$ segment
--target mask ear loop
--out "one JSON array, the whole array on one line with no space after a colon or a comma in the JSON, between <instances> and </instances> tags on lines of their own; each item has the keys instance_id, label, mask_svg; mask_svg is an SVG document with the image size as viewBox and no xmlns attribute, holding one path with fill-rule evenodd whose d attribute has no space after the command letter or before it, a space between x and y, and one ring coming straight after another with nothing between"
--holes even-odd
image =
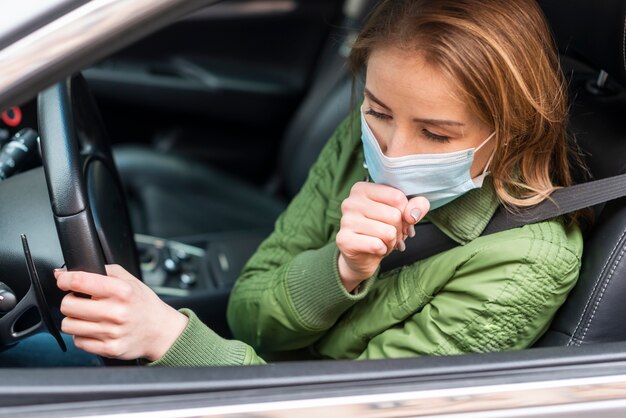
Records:
<instances>
[{"instance_id":1,"label":"mask ear loop","mask_svg":"<svg viewBox=\"0 0 626 418\"><path fill-rule=\"evenodd\" d=\"M483 171L482 176L486 176L487 175L491 173L488 170L493 159L495 154L495 150L494 150L491 155Z\"/></svg>"},{"instance_id":2,"label":"mask ear loop","mask_svg":"<svg viewBox=\"0 0 626 418\"><path fill-rule=\"evenodd\" d=\"M487 143L496 135L496 131L495 131L487 138L476 148L475 149L474 153L478 152L483 146Z\"/></svg>"},{"instance_id":3,"label":"mask ear loop","mask_svg":"<svg viewBox=\"0 0 626 418\"><path fill-rule=\"evenodd\" d=\"M495 150L494 150L488 160L483 171L480 175L473 179L474 183L478 185L482 185L483 182L485 177L491 173L488 170L493 160L495 154ZM474 154L478 151L489 141L496 135L496 134L495 130L480 146L476 148Z\"/></svg>"}]
</instances>

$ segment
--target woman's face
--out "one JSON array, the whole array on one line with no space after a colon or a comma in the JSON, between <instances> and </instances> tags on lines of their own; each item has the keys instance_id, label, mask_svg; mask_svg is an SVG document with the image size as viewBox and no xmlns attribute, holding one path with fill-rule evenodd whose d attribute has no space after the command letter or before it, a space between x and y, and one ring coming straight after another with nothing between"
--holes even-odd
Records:
<instances>
[{"instance_id":1,"label":"woman's face","mask_svg":"<svg viewBox=\"0 0 626 418\"><path fill-rule=\"evenodd\" d=\"M451 152L478 147L493 131L470 113L467 105L459 100L452 84L435 68L425 61L420 53L410 53L395 47L386 47L373 50L368 62L363 110L367 121L384 154L389 157L398 157L413 154L433 154ZM472 177L478 176L483 170L493 151L495 142L491 140L476 153L471 171Z\"/></svg>"}]
</instances>

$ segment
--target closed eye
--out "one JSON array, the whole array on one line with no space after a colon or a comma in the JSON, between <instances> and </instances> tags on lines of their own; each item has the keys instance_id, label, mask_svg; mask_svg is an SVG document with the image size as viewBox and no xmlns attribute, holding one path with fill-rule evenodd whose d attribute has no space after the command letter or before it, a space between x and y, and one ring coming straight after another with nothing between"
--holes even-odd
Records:
<instances>
[{"instance_id":1,"label":"closed eye","mask_svg":"<svg viewBox=\"0 0 626 418\"><path fill-rule=\"evenodd\" d=\"M424 137L429 140L434 142L441 143L449 143L450 141L450 137L435 134L424 128L421 132Z\"/></svg>"},{"instance_id":2,"label":"closed eye","mask_svg":"<svg viewBox=\"0 0 626 418\"><path fill-rule=\"evenodd\" d=\"M370 115L380 120L387 120L391 119L391 116L378 112L375 111L371 108L369 108L365 113L366 115Z\"/></svg>"}]
</instances>

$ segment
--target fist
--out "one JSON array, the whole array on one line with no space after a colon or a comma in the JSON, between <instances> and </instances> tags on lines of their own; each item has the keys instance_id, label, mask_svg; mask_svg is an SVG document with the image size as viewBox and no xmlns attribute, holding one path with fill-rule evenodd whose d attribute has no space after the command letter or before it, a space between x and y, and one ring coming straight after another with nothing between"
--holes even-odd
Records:
<instances>
[{"instance_id":1,"label":"fist","mask_svg":"<svg viewBox=\"0 0 626 418\"><path fill-rule=\"evenodd\" d=\"M396 249L404 251L405 247L404 241L408 236L413 237L415 233L414 226L425 216L429 209L429 201L422 197L416 197L410 200L400 191L388 186L364 182L359 182L352 187L349 197L344 200L341 207L342 213L340 229L336 237L336 243L340 252L338 263L339 272L345 287L350 292L362 282L374 274L383 258Z\"/></svg>"}]
</instances>

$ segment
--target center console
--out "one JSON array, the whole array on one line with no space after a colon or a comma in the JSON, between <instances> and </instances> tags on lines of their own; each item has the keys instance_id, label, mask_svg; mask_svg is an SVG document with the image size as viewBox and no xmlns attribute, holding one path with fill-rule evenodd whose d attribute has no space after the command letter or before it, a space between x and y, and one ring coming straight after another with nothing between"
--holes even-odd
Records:
<instances>
[{"instance_id":1,"label":"center console","mask_svg":"<svg viewBox=\"0 0 626 418\"><path fill-rule=\"evenodd\" d=\"M202 294L220 293L230 290L245 264L265 237L269 234L269 231L247 231L239 232L220 233L189 237L172 240L138 234L134 235L139 254L143 279L158 295L168 297L186 297Z\"/></svg>"}]
</instances>

